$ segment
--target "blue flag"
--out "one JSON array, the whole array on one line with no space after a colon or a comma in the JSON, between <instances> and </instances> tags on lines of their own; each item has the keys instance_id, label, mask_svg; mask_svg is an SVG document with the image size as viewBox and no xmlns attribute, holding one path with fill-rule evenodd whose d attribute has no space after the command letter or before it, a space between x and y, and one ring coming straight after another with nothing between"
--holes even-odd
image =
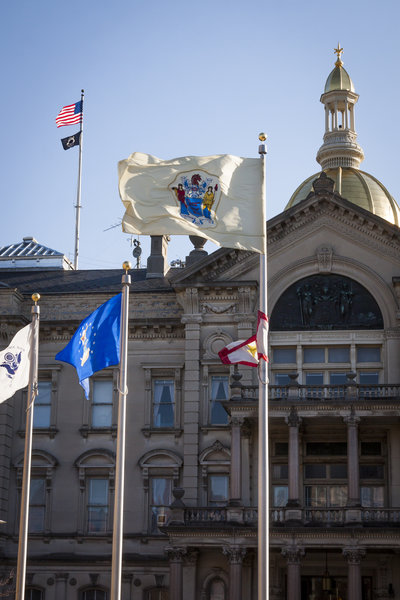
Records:
<instances>
[{"instance_id":1,"label":"blue flag","mask_svg":"<svg viewBox=\"0 0 400 600\"><path fill-rule=\"evenodd\" d=\"M109 366L119 365L120 359L120 343L121 293L99 307L85 319L81 323L68 345L56 355L56 359L70 364L76 368L80 384L84 389L86 398L89 398L89 378L94 373Z\"/></svg>"}]
</instances>

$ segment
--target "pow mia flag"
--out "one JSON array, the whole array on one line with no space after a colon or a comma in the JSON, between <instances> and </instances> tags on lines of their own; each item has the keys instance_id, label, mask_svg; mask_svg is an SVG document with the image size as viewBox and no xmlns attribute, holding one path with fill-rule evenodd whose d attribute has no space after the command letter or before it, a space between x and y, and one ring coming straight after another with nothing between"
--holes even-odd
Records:
<instances>
[{"instance_id":1,"label":"pow mia flag","mask_svg":"<svg viewBox=\"0 0 400 600\"><path fill-rule=\"evenodd\" d=\"M62 147L63 145L64 150L71 148L80 144L80 138L81 132L77 132L76 134L69 136L65 138L61 139Z\"/></svg>"}]
</instances>

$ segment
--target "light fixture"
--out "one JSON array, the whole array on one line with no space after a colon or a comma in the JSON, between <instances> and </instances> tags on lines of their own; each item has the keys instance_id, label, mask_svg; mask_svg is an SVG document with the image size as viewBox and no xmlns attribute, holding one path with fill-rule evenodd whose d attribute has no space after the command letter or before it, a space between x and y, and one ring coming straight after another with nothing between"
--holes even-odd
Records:
<instances>
[{"instance_id":1,"label":"light fixture","mask_svg":"<svg viewBox=\"0 0 400 600\"><path fill-rule=\"evenodd\" d=\"M325 572L322 579L322 587L323 591L329 591L331 590L332 582L328 571L327 556L327 551L326 553L325 568Z\"/></svg>"}]
</instances>

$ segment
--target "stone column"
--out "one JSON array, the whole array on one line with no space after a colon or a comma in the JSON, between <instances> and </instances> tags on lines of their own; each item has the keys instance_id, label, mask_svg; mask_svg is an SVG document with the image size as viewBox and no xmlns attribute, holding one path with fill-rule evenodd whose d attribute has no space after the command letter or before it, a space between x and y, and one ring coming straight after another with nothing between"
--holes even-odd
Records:
<instances>
[{"instance_id":1,"label":"stone column","mask_svg":"<svg viewBox=\"0 0 400 600\"><path fill-rule=\"evenodd\" d=\"M229 504L232 506L240 506L242 497L241 488L241 471L242 467L241 444L241 428L245 420L241 417L232 416L230 419L231 429L231 453L230 476L230 499Z\"/></svg>"},{"instance_id":2,"label":"stone column","mask_svg":"<svg viewBox=\"0 0 400 600\"><path fill-rule=\"evenodd\" d=\"M56 573L55 576L55 597L59 600L66 600L67 583L69 575L68 573Z\"/></svg>"},{"instance_id":3,"label":"stone column","mask_svg":"<svg viewBox=\"0 0 400 600\"><path fill-rule=\"evenodd\" d=\"M282 555L287 559L287 598L290 600L301 600L301 560L305 553L304 548L294 545L291 546L288 546L282 549Z\"/></svg>"},{"instance_id":4,"label":"stone column","mask_svg":"<svg viewBox=\"0 0 400 600\"><path fill-rule=\"evenodd\" d=\"M360 497L359 474L358 440L358 423L360 422L360 418L356 416L353 410L352 410L351 414L343 419L347 426L347 431L348 479L348 494L347 507L360 507Z\"/></svg>"},{"instance_id":5,"label":"stone column","mask_svg":"<svg viewBox=\"0 0 400 600\"><path fill-rule=\"evenodd\" d=\"M223 552L225 556L227 556L229 563L229 600L242 600L242 565L243 559L246 553L246 549L236 546L223 547Z\"/></svg>"},{"instance_id":6,"label":"stone column","mask_svg":"<svg viewBox=\"0 0 400 600\"><path fill-rule=\"evenodd\" d=\"M361 569L361 561L365 556L365 550L357 547L351 547L343 549L343 554L348 563L348 596L347 600L362 600L362 592Z\"/></svg>"},{"instance_id":7,"label":"stone column","mask_svg":"<svg viewBox=\"0 0 400 600\"><path fill-rule=\"evenodd\" d=\"M186 549L181 547L166 547L165 551L169 559L170 570L169 585L169 596L170 600L183 600L183 558L186 553Z\"/></svg>"},{"instance_id":8,"label":"stone column","mask_svg":"<svg viewBox=\"0 0 400 600\"><path fill-rule=\"evenodd\" d=\"M293 406L289 415L286 419L289 429L288 460L288 497L287 508L296 508L300 507L299 494L299 428L301 421L296 410ZM291 511L297 513L295 514L290 514L290 518L301 518L301 514L297 514L300 511Z\"/></svg>"},{"instance_id":9,"label":"stone column","mask_svg":"<svg viewBox=\"0 0 400 600\"><path fill-rule=\"evenodd\" d=\"M197 562L199 554L198 550L194 548L188 548L186 556L185 554L183 569L183 594L184 600L196 600L196 578Z\"/></svg>"}]
</instances>

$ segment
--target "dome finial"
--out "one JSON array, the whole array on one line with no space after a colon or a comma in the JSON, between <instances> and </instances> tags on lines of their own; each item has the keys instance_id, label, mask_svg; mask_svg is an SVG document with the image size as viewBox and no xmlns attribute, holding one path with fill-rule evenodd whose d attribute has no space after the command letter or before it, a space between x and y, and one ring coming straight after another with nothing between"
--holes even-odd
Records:
<instances>
[{"instance_id":1,"label":"dome finial","mask_svg":"<svg viewBox=\"0 0 400 600\"><path fill-rule=\"evenodd\" d=\"M342 67L343 63L341 59L341 54L343 53L343 49L344 48L340 47L340 43L338 43L338 47L334 49L334 53L338 54L337 55L337 61L335 62L335 66L340 67Z\"/></svg>"}]
</instances>

